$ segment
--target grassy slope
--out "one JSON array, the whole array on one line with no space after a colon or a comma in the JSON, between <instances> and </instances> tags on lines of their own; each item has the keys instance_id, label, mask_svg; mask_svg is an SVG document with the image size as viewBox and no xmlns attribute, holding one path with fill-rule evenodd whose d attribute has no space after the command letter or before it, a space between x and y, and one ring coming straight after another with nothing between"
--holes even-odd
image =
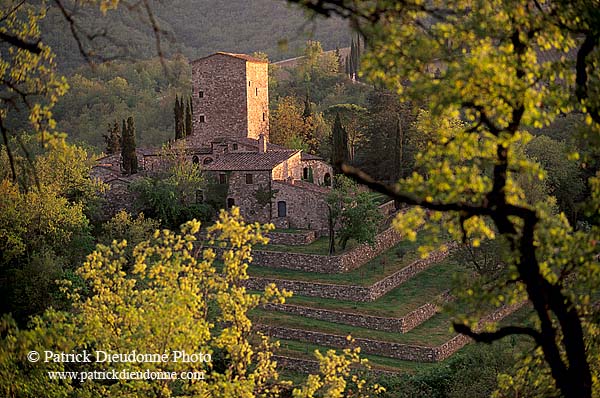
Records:
<instances>
[{"instance_id":1,"label":"grassy slope","mask_svg":"<svg viewBox=\"0 0 600 398\"><path fill-rule=\"evenodd\" d=\"M255 265L250 265L248 271L251 276L299 280L306 281L341 284L354 284L367 286L403 268L418 258L416 250L423 240L418 240L415 242L403 241L372 260L366 263L361 267L350 272L339 274L326 274L274 268L262 267ZM289 251L299 252L299 249L287 247ZM273 250L274 245L267 245L268 250Z\"/></svg>"},{"instance_id":2,"label":"grassy slope","mask_svg":"<svg viewBox=\"0 0 600 398\"><path fill-rule=\"evenodd\" d=\"M434 302L439 295L451 287L454 274L467 271L453 260L447 260L420 273L379 299L372 302L355 302L300 296L295 296L286 300L286 303L314 307L373 315L392 317L400 317L426 303Z\"/></svg>"}]
</instances>

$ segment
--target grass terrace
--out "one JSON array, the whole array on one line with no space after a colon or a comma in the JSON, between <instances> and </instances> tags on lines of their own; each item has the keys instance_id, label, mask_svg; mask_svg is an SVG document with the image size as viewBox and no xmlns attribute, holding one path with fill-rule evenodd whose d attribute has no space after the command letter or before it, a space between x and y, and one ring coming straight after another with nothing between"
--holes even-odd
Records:
<instances>
[{"instance_id":1,"label":"grass terrace","mask_svg":"<svg viewBox=\"0 0 600 398\"><path fill-rule=\"evenodd\" d=\"M361 353L361 358L368 358L371 368L396 372L409 373L413 373L419 370L436 366L434 363L423 363L412 361L406 361L380 356ZM292 340L280 340L280 346L274 353L291 357L311 360L315 360L314 351L319 350L322 354L332 349L334 349L339 355L343 350L335 348L330 348L318 345Z\"/></svg>"},{"instance_id":2,"label":"grass terrace","mask_svg":"<svg viewBox=\"0 0 600 398\"><path fill-rule=\"evenodd\" d=\"M373 302L356 302L322 298L301 296L294 296L286 300L286 303L318 308L350 312L354 313L392 317L400 317L429 302L435 302L438 296L452 287L453 276L458 273L464 274L470 271L452 259L448 259L422 272Z\"/></svg>"},{"instance_id":3,"label":"grass terrace","mask_svg":"<svg viewBox=\"0 0 600 398\"><path fill-rule=\"evenodd\" d=\"M339 335L343 336L350 335L354 337L408 344L428 346L436 346L445 342L456 334L450 330L451 324L451 317L441 312L405 334L380 331L346 325L330 322L312 319L300 316L272 311L257 309L251 311L251 317L254 323L258 323L276 326L307 330Z\"/></svg>"},{"instance_id":4,"label":"grass terrace","mask_svg":"<svg viewBox=\"0 0 600 398\"><path fill-rule=\"evenodd\" d=\"M284 279L290 279L302 281L342 284L350 284L368 286L395 272L400 270L419 258L417 251L418 247L424 242L424 237L419 237L416 242L403 241L385 252L356 269L346 273L332 274L327 274L277 268L262 267L257 265L251 264L248 268L248 272L250 276Z\"/></svg>"}]
</instances>

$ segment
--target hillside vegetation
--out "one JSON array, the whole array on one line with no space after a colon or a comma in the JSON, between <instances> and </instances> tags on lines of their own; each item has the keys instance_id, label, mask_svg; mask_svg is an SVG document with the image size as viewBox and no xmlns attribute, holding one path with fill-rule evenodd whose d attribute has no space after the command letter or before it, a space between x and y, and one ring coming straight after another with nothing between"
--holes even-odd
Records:
<instances>
[{"instance_id":1,"label":"hillside vegetation","mask_svg":"<svg viewBox=\"0 0 600 398\"><path fill-rule=\"evenodd\" d=\"M327 49L348 46L350 35L347 22L336 18L325 19L318 16L314 21L308 21L306 12L296 7L287 5L284 1L264 0L247 1L243 0L199 0L177 0L170 2L150 1L151 6L160 27L165 33L162 38L162 46L166 55L181 53L191 59L208 55L217 51L249 53L260 51L268 53L272 61L299 55L307 39L320 40ZM78 26L87 32L97 33L105 32L107 36L94 39L94 48L106 58L118 57L138 60L156 56L155 38L143 12L121 9L109 12L104 16L98 11L88 7L76 11L75 18ZM43 40L54 50L60 68L65 72L69 72L84 62L68 27L58 7L51 6L42 24Z\"/></svg>"}]
</instances>

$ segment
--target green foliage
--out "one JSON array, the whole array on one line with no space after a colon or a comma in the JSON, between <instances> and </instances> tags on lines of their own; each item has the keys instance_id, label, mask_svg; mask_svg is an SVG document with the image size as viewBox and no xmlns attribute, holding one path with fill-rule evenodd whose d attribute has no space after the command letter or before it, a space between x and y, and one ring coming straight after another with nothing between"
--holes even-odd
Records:
<instances>
[{"instance_id":1,"label":"green foliage","mask_svg":"<svg viewBox=\"0 0 600 398\"><path fill-rule=\"evenodd\" d=\"M130 190L137 194L135 206L137 212L142 212L153 218L160 220L162 226L174 228L191 219L196 218L206 220L212 218L214 211L204 204L196 203L197 192L206 186L205 180L198 165L183 159L174 158L170 160L166 152L162 160L171 166L165 172L149 177L143 177L133 182L130 186Z\"/></svg>"},{"instance_id":2,"label":"green foliage","mask_svg":"<svg viewBox=\"0 0 600 398\"><path fill-rule=\"evenodd\" d=\"M347 243L351 238L360 243L366 242L372 244L378 231L379 224L383 217L379 211L377 204L370 192L359 190L358 185L343 175L338 175L335 179L334 188L328 195L327 199L334 225L339 224L339 228L337 234L342 250L345 249Z\"/></svg>"},{"instance_id":3,"label":"green foliage","mask_svg":"<svg viewBox=\"0 0 600 398\"><path fill-rule=\"evenodd\" d=\"M347 162L349 157L348 152L348 135L341 122L339 113L336 113L335 120L332 129L332 163L336 174L338 174L342 171L340 167L342 163Z\"/></svg>"},{"instance_id":4,"label":"green foliage","mask_svg":"<svg viewBox=\"0 0 600 398\"><path fill-rule=\"evenodd\" d=\"M182 57L176 57L165 62L170 73L166 74L157 58L145 61L105 63L98 65L92 70L88 67L77 68L69 78L71 89L56 106L54 115L60 128L68 133L69 140L76 142L83 142L104 151L105 143L98 131L98 126L106 126L117 120L125 119L131 115L134 119L139 133L137 142L139 147L160 146L174 135L173 104L177 93L190 93L190 76L188 60Z\"/></svg>"},{"instance_id":5,"label":"green foliage","mask_svg":"<svg viewBox=\"0 0 600 398\"><path fill-rule=\"evenodd\" d=\"M113 125L109 124L107 130L107 134L103 135L104 140L106 145L106 150L105 148L106 153L110 155L119 153L121 150L121 144L122 140L120 127L118 121L117 123L116 119Z\"/></svg>"},{"instance_id":6,"label":"green foliage","mask_svg":"<svg viewBox=\"0 0 600 398\"><path fill-rule=\"evenodd\" d=\"M127 120L123 120L122 139L122 147L121 152L122 166L125 174L127 175L136 174L138 170L138 163L136 151L136 135L133 117L129 116Z\"/></svg>"},{"instance_id":7,"label":"green foliage","mask_svg":"<svg viewBox=\"0 0 600 398\"><path fill-rule=\"evenodd\" d=\"M146 218L143 213L139 213L135 218L130 214L122 210L111 219L102 225L100 233L98 237L98 242L108 246L114 241L120 241L124 240L129 244L124 254L130 265L133 258L133 248L153 234L160 226L159 222L150 218Z\"/></svg>"},{"instance_id":8,"label":"green foliage","mask_svg":"<svg viewBox=\"0 0 600 398\"><path fill-rule=\"evenodd\" d=\"M207 229L207 243L222 250L223 268L218 272L213 265L218 256L213 248L204 249L200 258L192 255L201 224L194 220L183 225L179 235L166 230L156 231L149 240L137 245L134 250L134 269L129 273L124 272L126 241L114 242L109 246L99 245L77 272L89 288L85 295L66 280L62 289L73 302L73 312L59 313L49 309L42 317L33 319L31 330L19 330L9 318L2 318L0 325L0 390L10 396L84 397L142 395L146 397L203 396L262 398L279 396L292 383L280 380L272 356L274 344L261 334L253 334L248 312L262 304L281 303L291 295L271 284L261 294L249 294L243 286L253 244L268 242L263 234L273 227L244 223L237 208L233 208L231 214L222 211L218 221ZM26 361L28 351L80 352L91 347L112 353L166 353L170 355L175 351L209 354L215 361L197 362L175 361L151 362L78 363L77 372L104 371L131 371L204 372L206 376L200 380L121 380L117 383L106 383L101 380L88 380L84 383L68 380L50 384L47 371L64 371L63 363L41 362L34 364ZM350 368L365 362L358 357L358 350L347 349L339 356L332 350L325 353L315 352L321 366L321 374L309 376L308 380L293 391L295 397L311 398L318 392L332 398L351 396L366 398L381 391L378 385L367 388L360 377L350 376Z\"/></svg>"},{"instance_id":9,"label":"green foliage","mask_svg":"<svg viewBox=\"0 0 600 398\"><path fill-rule=\"evenodd\" d=\"M540 163L546 174L545 182L548 189L548 193L556 198L559 209L566 214L570 221L573 225L577 219L577 203L583 199L583 195L586 190L586 185L583 178L582 170L577 161L568 158L573 151L568 148L565 142L558 142L547 136L541 135L534 138L526 145L525 150L526 154L533 160Z\"/></svg>"},{"instance_id":10,"label":"green foliage","mask_svg":"<svg viewBox=\"0 0 600 398\"><path fill-rule=\"evenodd\" d=\"M97 190L102 189L102 185L89 179L90 165L83 149L63 143L59 146L37 155L32 166L37 174L31 175L19 169L20 176L32 178L23 182L23 186L35 187L35 178L39 185L36 189L22 190L11 182L5 147L0 154L1 169L4 173L0 182L0 264L0 277L2 297L2 313L12 312L18 322L24 322L29 315L39 313L51 305L61 308L64 304L58 296L55 282L63 273L74 268L92 249L93 243L86 211L92 208L97 199ZM25 159L17 156L16 165L24 164Z\"/></svg>"}]
</instances>

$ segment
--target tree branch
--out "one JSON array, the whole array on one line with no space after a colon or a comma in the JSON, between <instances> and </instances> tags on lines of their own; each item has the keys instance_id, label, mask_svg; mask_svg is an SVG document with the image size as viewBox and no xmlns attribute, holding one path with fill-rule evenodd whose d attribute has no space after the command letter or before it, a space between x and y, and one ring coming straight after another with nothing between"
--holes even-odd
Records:
<instances>
[{"instance_id":1,"label":"tree branch","mask_svg":"<svg viewBox=\"0 0 600 398\"><path fill-rule=\"evenodd\" d=\"M28 42L18 37L10 35L5 32L0 32L0 40L1 40L14 46L30 52L34 54L40 54L42 50L40 44L40 40L33 42Z\"/></svg>"},{"instance_id":2,"label":"tree branch","mask_svg":"<svg viewBox=\"0 0 600 398\"><path fill-rule=\"evenodd\" d=\"M475 341L490 344L493 342L510 335L526 335L532 337L536 342L536 344L541 345L541 334L536 330L530 327L510 326L503 327L493 332L475 332L467 325L459 323L453 323L453 327L455 331L471 338Z\"/></svg>"}]
</instances>

